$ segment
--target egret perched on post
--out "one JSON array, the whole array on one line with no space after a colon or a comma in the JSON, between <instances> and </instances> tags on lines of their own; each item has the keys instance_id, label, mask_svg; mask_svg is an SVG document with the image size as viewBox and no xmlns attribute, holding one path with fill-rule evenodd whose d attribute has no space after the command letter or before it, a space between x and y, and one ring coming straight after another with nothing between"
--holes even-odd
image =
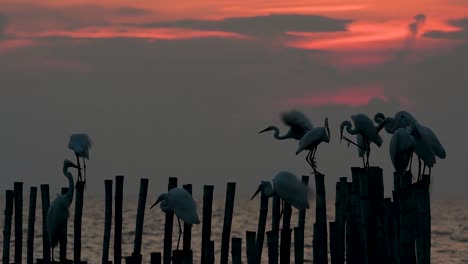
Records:
<instances>
[{"instance_id":1,"label":"egret perched on post","mask_svg":"<svg viewBox=\"0 0 468 264\"><path fill-rule=\"evenodd\" d=\"M325 118L324 127L320 127L314 128L308 131L302 138L299 142L299 146L296 152L296 155L300 153L304 150L310 150L306 157L306 161L307 161L314 171L314 173L320 173L316 169L315 155L319 144L323 142L330 143L330 132L328 122L328 118Z\"/></svg>"},{"instance_id":2,"label":"egret perched on post","mask_svg":"<svg viewBox=\"0 0 468 264\"><path fill-rule=\"evenodd\" d=\"M178 239L177 248L178 250L182 231L180 220L181 219L187 224L191 225L200 223L196 208L196 204L191 194L182 188L172 188L168 193L164 193L160 195L156 201L150 208L151 209L160 202L160 207L163 212L174 212L178 220L179 228L179 235Z\"/></svg>"},{"instance_id":3,"label":"egret perched on post","mask_svg":"<svg viewBox=\"0 0 468 264\"><path fill-rule=\"evenodd\" d=\"M283 123L290 127L289 131L285 134L281 136L278 134L280 133L278 127L274 126L270 126L259 132L259 133L263 133L267 131L274 131L274 137L279 140L287 139L292 138L298 140L300 140L307 132L313 128L312 124L309 120L303 113L296 110L290 110L292 111L282 113L281 116Z\"/></svg>"},{"instance_id":4,"label":"egret perched on post","mask_svg":"<svg viewBox=\"0 0 468 264\"><path fill-rule=\"evenodd\" d=\"M365 151L367 158L365 166L369 167L370 145L373 141L379 148L382 145L383 141L381 137L378 133L386 124L386 120L385 120L375 128L373 121L369 117L364 114L357 114L351 116L355 127L352 130L352 125L350 121L347 120L342 122L340 126L341 140L344 139L350 143L354 144ZM354 135L360 134L362 136L364 143L364 147L354 142L343 135L344 127L348 133Z\"/></svg>"},{"instance_id":5,"label":"egret perched on post","mask_svg":"<svg viewBox=\"0 0 468 264\"><path fill-rule=\"evenodd\" d=\"M70 168L77 168L79 171L79 167L70 161L65 159L63 166L63 174L68 178L69 184L68 190L66 194L62 195L58 195L54 201L50 205L48 209L47 216L47 226L48 236L52 250L52 262L54 254L53 256L54 249L57 245L60 240L66 237L66 230L69 214L69 208L72 202L74 193L74 182L72 174L67 170Z\"/></svg>"},{"instance_id":6,"label":"egret perched on post","mask_svg":"<svg viewBox=\"0 0 468 264\"><path fill-rule=\"evenodd\" d=\"M401 176L406 170L410 162L415 146L415 141L408 128L399 128L393 135L391 139L389 148L391 160L396 172Z\"/></svg>"},{"instance_id":7,"label":"egret perched on post","mask_svg":"<svg viewBox=\"0 0 468 264\"><path fill-rule=\"evenodd\" d=\"M309 209L309 203L308 198L312 193L308 187L303 183L299 179L297 176L287 171L281 171L272 179L273 185L268 181L262 181L257 190L252 197L251 200L259 193L262 192L265 196L270 197L277 195L281 198L284 209L284 202L286 202L299 210L305 209Z\"/></svg>"},{"instance_id":8,"label":"egret perched on post","mask_svg":"<svg viewBox=\"0 0 468 264\"><path fill-rule=\"evenodd\" d=\"M80 169L81 167L79 158L81 157L83 161L84 171L84 182L86 182L86 164L85 159L89 159L89 151L93 144L91 138L86 134L72 134L70 137L68 147L70 149L74 152L77 159L77 164ZM81 177L81 171L79 171L78 176L78 181L83 180Z\"/></svg>"}]
</instances>

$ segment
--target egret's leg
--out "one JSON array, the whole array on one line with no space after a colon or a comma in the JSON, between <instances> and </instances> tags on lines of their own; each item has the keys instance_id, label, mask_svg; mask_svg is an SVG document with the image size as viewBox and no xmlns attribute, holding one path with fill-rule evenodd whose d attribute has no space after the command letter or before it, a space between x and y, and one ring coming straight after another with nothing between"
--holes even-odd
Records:
<instances>
[{"instance_id":1,"label":"egret's leg","mask_svg":"<svg viewBox=\"0 0 468 264\"><path fill-rule=\"evenodd\" d=\"M317 149L317 148L318 147L314 148L312 158L312 160L311 160L314 167L316 168L317 162L316 164L315 157Z\"/></svg>"},{"instance_id":2,"label":"egret's leg","mask_svg":"<svg viewBox=\"0 0 468 264\"><path fill-rule=\"evenodd\" d=\"M52 246L51 254L52 260L52 264L54 261L54 249Z\"/></svg>"},{"instance_id":3,"label":"egret's leg","mask_svg":"<svg viewBox=\"0 0 468 264\"><path fill-rule=\"evenodd\" d=\"M182 229L179 217L177 217L179 226L179 234L177 246L177 251L179 248L180 240L182 232Z\"/></svg>"},{"instance_id":4,"label":"egret's leg","mask_svg":"<svg viewBox=\"0 0 468 264\"><path fill-rule=\"evenodd\" d=\"M308 164L312 167L312 165L310 161L310 158L312 151L309 151L306 157L306 160Z\"/></svg>"},{"instance_id":5,"label":"egret's leg","mask_svg":"<svg viewBox=\"0 0 468 264\"><path fill-rule=\"evenodd\" d=\"M279 216L280 220L283 214L284 204L284 200L281 200L281 207L280 218Z\"/></svg>"},{"instance_id":6,"label":"egret's leg","mask_svg":"<svg viewBox=\"0 0 468 264\"><path fill-rule=\"evenodd\" d=\"M79 167L78 172L78 177L77 181L80 181L81 179L81 172L80 168L81 168L80 164L80 160L78 154L76 154L77 163L78 169Z\"/></svg>"},{"instance_id":7,"label":"egret's leg","mask_svg":"<svg viewBox=\"0 0 468 264\"><path fill-rule=\"evenodd\" d=\"M411 154L410 159L409 170L411 173L412 168L413 154Z\"/></svg>"},{"instance_id":8,"label":"egret's leg","mask_svg":"<svg viewBox=\"0 0 468 264\"><path fill-rule=\"evenodd\" d=\"M418 179L420 177L421 173L421 158L418 157Z\"/></svg>"},{"instance_id":9,"label":"egret's leg","mask_svg":"<svg viewBox=\"0 0 468 264\"><path fill-rule=\"evenodd\" d=\"M366 163L366 167L369 167L369 159L371 150L370 147L370 142L367 140L365 140L366 144L367 151L366 152L366 156L367 160Z\"/></svg>"},{"instance_id":10,"label":"egret's leg","mask_svg":"<svg viewBox=\"0 0 468 264\"><path fill-rule=\"evenodd\" d=\"M421 173L423 174L418 177L418 180L421 180L422 178L423 177L421 176L425 174L426 166L426 165L424 162L423 169L423 173Z\"/></svg>"},{"instance_id":11,"label":"egret's leg","mask_svg":"<svg viewBox=\"0 0 468 264\"><path fill-rule=\"evenodd\" d=\"M86 162L84 157L81 159L83 159L84 169L84 182L86 182L86 173L87 175L86 170Z\"/></svg>"}]
</instances>

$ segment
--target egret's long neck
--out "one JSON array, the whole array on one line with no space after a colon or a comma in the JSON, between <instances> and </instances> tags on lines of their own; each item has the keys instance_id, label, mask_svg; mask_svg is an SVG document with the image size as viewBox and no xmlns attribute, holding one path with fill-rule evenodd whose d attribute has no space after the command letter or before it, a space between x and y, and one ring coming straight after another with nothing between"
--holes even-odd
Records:
<instances>
[{"instance_id":1,"label":"egret's long neck","mask_svg":"<svg viewBox=\"0 0 468 264\"><path fill-rule=\"evenodd\" d=\"M277 140L281 140L289 138L289 133L286 133L286 134L282 136L278 135L280 134L280 132L278 128L279 127L273 126L272 129L274 132L274 138L279 139Z\"/></svg>"},{"instance_id":2,"label":"egret's long neck","mask_svg":"<svg viewBox=\"0 0 468 264\"><path fill-rule=\"evenodd\" d=\"M272 197L274 195L274 191L271 183L269 182L266 184L265 185L263 191L264 195L268 197Z\"/></svg>"},{"instance_id":3,"label":"egret's long neck","mask_svg":"<svg viewBox=\"0 0 468 264\"><path fill-rule=\"evenodd\" d=\"M64 171L64 175L68 178L69 182L69 185L67 193L64 196L64 197L67 202L68 206L70 206L73 200L74 190L74 183L72 174L68 171Z\"/></svg>"},{"instance_id":4,"label":"egret's long neck","mask_svg":"<svg viewBox=\"0 0 468 264\"><path fill-rule=\"evenodd\" d=\"M355 129L352 129L352 125L350 121L345 121L341 124L340 128L341 132L346 128L346 131L350 134L355 135L359 132Z\"/></svg>"},{"instance_id":5,"label":"egret's long neck","mask_svg":"<svg viewBox=\"0 0 468 264\"><path fill-rule=\"evenodd\" d=\"M166 199L162 200L160 204L160 208L161 208L163 212L171 212L172 210L173 209L169 208L168 203Z\"/></svg>"}]
</instances>

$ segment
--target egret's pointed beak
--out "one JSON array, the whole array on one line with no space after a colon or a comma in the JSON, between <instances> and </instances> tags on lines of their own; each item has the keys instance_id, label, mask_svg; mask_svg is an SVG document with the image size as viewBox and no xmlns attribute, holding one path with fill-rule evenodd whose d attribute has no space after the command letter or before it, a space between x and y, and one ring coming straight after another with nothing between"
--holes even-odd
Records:
<instances>
[{"instance_id":1,"label":"egret's pointed beak","mask_svg":"<svg viewBox=\"0 0 468 264\"><path fill-rule=\"evenodd\" d=\"M161 201L161 200L159 197L156 201L150 208L151 209Z\"/></svg>"},{"instance_id":2,"label":"egret's pointed beak","mask_svg":"<svg viewBox=\"0 0 468 264\"><path fill-rule=\"evenodd\" d=\"M261 188L262 189L260 185L257 190L253 195L250 200L253 200L256 195L261 192Z\"/></svg>"},{"instance_id":3,"label":"egret's pointed beak","mask_svg":"<svg viewBox=\"0 0 468 264\"><path fill-rule=\"evenodd\" d=\"M263 133L270 130L268 129L270 128L266 128L257 133L259 134Z\"/></svg>"}]
</instances>

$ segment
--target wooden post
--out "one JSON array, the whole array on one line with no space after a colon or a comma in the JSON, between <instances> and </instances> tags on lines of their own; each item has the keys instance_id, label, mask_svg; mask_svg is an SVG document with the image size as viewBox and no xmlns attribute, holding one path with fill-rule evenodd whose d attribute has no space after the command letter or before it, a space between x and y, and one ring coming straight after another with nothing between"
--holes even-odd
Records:
<instances>
[{"instance_id":1,"label":"wooden post","mask_svg":"<svg viewBox=\"0 0 468 264\"><path fill-rule=\"evenodd\" d=\"M60 242L59 255L59 260L64 263L65 263L67 259L66 255L67 245L67 236L66 234ZM67 193L68 192L68 188L67 187L63 187L61 190L61 195L63 195ZM64 227L64 233L67 234L68 234L68 226Z\"/></svg>"},{"instance_id":2,"label":"wooden post","mask_svg":"<svg viewBox=\"0 0 468 264\"><path fill-rule=\"evenodd\" d=\"M232 264L241 264L242 262L241 251L242 253L242 238L234 237L232 237L232 243L231 252L232 260Z\"/></svg>"},{"instance_id":3,"label":"wooden post","mask_svg":"<svg viewBox=\"0 0 468 264\"><path fill-rule=\"evenodd\" d=\"M3 248L2 263L5 264L9 264L10 254L11 229L14 201L14 192L11 190L6 190L5 193L6 198L5 201L5 209L4 213L5 215L4 219L3 240Z\"/></svg>"},{"instance_id":4,"label":"wooden post","mask_svg":"<svg viewBox=\"0 0 468 264\"><path fill-rule=\"evenodd\" d=\"M300 264L304 263L304 231L303 227L295 227L294 230L294 242L295 262L296 264Z\"/></svg>"},{"instance_id":5,"label":"wooden post","mask_svg":"<svg viewBox=\"0 0 468 264\"><path fill-rule=\"evenodd\" d=\"M139 199L138 202L137 214L135 231L134 250L132 256L137 259L141 259L141 248L143 231L144 217L145 211L148 186L148 181L150 181L146 178L142 178L140 181ZM140 264L140 262L136 263Z\"/></svg>"},{"instance_id":6,"label":"wooden post","mask_svg":"<svg viewBox=\"0 0 468 264\"><path fill-rule=\"evenodd\" d=\"M15 253L14 258L16 264L22 264L22 249L23 227L23 190L23 182L14 182L14 207L15 229Z\"/></svg>"},{"instance_id":7,"label":"wooden post","mask_svg":"<svg viewBox=\"0 0 468 264\"><path fill-rule=\"evenodd\" d=\"M107 264L109 260L109 249L111 232L112 218L112 189L113 181L111 180L106 180L104 181L105 189L105 224L104 228L103 247L102 260L102 264Z\"/></svg>"},{"instance_id":8,"label":"wooden post","mask_svg":"<svg viewBox=\"0 0 468 264\"><path fill-rule=\"evenodd\" d=\"M299 210L298 223L298 227L303 228L303 231L305 227L306 209L301 209L303 210ZM303 175L302 178L302 183L306 186L308 186L309 180L309 176Z\"/></svg>"},{"instance_id":9,"label":"wooden post","mask_svg":"<svg viewBox=\"0 0 468 264\"><path fill-rule=\"evenodd\" d=\"M43 257L42 259L43 263L50 263L50 244L48 236L47 225L47 212L50 204L49 185L47 184L41 184L40 189L41 187L41 192L42 214L42 227L43 249Z\"/></svg>"},{"instance_id":10,"label":"wooden post","mask_svg":"<svg viewBox=\"0 0 468 264\"><path fill-rule=\"evenodd\" d=\"M268 246L268 263L271 264L278 264L278 237L279 233L276 231L272 230L265 233L267 234Z\"/></svg>"},{"instance_id":11,"label":"wooden post","mask_svg":"<svg viewBox=\"0 0 468 264\"><path fill-rule=\"evenodd\" d=\"M159 252L154 252L150 254L150 263L153 264L161 264L161 253Z\"/></svg>"},{"instance_id":12,"label":"wooden post","mask_svg":"<svg viewBox=\"0 0 468 264\"><path fill-rule=\"evenodd\" d=\"M225 208L223 227L221 245L221 259L220 264L227 264L229 257L229 248L231 229L233 213L236 187L236 182L228 182L227 185L226 195Z\"/></svg>"},{"instance_id":13,"label":"wooden post","mask_svg":"<svg viewBox=\"0 0 468 264\"><path fill-rule=\"evenodd\" d=\"M290 262L291 235L292 231L290 227L290 223L292 211L292 209L291 205L286 202L284 202L283 215L283 224L281 232L280 247L280 263L283 264L289 264Z\"/></svg>"},{"instance_id":14,"label":"wooden post","mask_svg":"<svg viewBox=\"0 0 468 264\"><path fill-rule=\"evenodd\" d=\"M247 263L250 264L255 264L256 258L256 252L255 254L256 248L256 244L255 246L256 240L256 233L252 231L246 231L246 247Z\"/></svg>"},{"instance_id":15,"label":"wooden post","mask_svg":"<svg viewBox=\"0 0 468 264\"><path fill-rule=\"evenodd\" d=\"M164 242L164 246L163 263L166 264L170 264L171 260L172 248L172 239L173 227L174 213L172 212L166 212L165 215L165 223ZM171 177L169 178L168 187L168 192L172 189L177 187L177 178L175 177Z\"/></svg>"},{"instance_id":16,"label":"wooden post","mask_svg":"<svg viewBox=\"0 0 468 264\"><path fill-rule=\"evenodd\" d=\"M335 213L335 222L334 227L336 232L335 243L336 248L335 249L335 263L344 263L345 249L345 226L346 220L347 198L347 177L341 177L339 182L337 182L336 187ZM332 236L330 233L330 239Z\"/></svg>"},{"instance_id":17,"label":"wooden post","mask_svg":"<svg viewBox=\"0 0 468 264\"><path fill-rule=\"evenodd\" d=\"M314 225L313 243L314 259L314 263L317 264L328 263L328 245L327 241L328 237L327 232L326 202L325 186L324 181L325 175L318 173L315 174L316 196L316 222Z\"/></svg>"},{"instance_id":18,"label":"wooden post","mask_svg":"<svg viewBox=\"0 0 468 264\"><path fill-rule=\"evenodd\" d=\"M204 185L203 204L203 217L202 234L201 263L208 263L207 253L211 235L211 226L212 208L213 196L214 186L210 185Z\"/></svg>"},{"instance_id":19,"label":"wooden post","mask_svg":"<svg viewBox=\"0 0 468 264\"><path fill-rule=\"evenodd\" d=\"M193 263L193 253L191 249L191 237L192 225L184 222L183 237L183 244L184 258L184 262L185 264L189 264ZM190 184L186 184L182 186L186 191L192 194L192 185Z\"/></svg>"},{"instance_id":20,"label":"wooden post","mask_svg":"<svg viewBox=\"0 0 468 264\"><path fill-rule=\"evenodd\" d=\"M414 241L414 237L412 236L411 215L411 207L412 191L412 187L407 185L407 181L405 181L405 177L403 177L403 188L398 191L398 201L400 221L399 224L400 232L400 243L399 247L400 253L400 262L404 264L409 263L415 263Z\"/></svg>"},{"instance_id":21,"label":"wooden post","mask_svg":"<svg viewBox=\"0 0 468 264\"><path fill-rule=\"evenodd\" d=\"M391 230L393 234L393 240L392 249L394 256L395 261L394 263L400 264L400 234L399 236L400 228L400 222L399 224L400 219L399 210L398 191L394 191L392 192L393 200L394 200L391 205L391 214L390 218L391 224L390 223Z\"/></svg>"},{"instance_id":22,"label":"wooden post","mask_svg":"<svg viewBox=\"0 0 468 264\"><path fill-rule=\"evenodd\" d=\"M183 250L175 250L173 251L172 260L172 264L183 264L184 253Z\"/></svg>"},{"instance_id":23,"label":"wooden post","mask_svg":"<svg viewBox=\"0 0 468 264\"><path fill-rule=\"evenodd\" d=\"M28 221L28 225L27 246L27 264L33 264L34 262L34 227L35 219L36 207L37 187L31 187L30 190L29 210Z\"/></svg>"},{"instance_id":24,"label":"wooden post","mask_svg":"<svg viewBox=\"0 0 468 264\"><path fill-rule=\"evenodd\" d=\"M301 209L303 210L299 210L298 223L298 230L296 231L295 229L294 233L295 245L295 256L296 262L304 259L304 251L303 247L304 243L304 240L300 241L296 240L299 239L304 239L305 222L306 214L306 209ZM308 186L309 180L309 176L303 174L302 179L302 183L307 186ZM302 250L299 246L297 247L296 247L296 243L300 245L302 245ZM296 232L301 232L303 233L301 234L297 234L296 236Z\"/></svg>"},{"instance_id":25,"label":"wooden post","mask_svg":"<svg viewBox=\"0 0 468 264\"><path fill-rule=\"evenodd\" d=\"M209 241L207 253L208 264L214 264L215 260L215 253L214 241L212 240L210 241Z\"/></svg>"},{"instance_id":26,"label":"wooden post","mask_svg":"<svg viewBox=\"0 0 468 264\"><path fill-rule=\"evenodd\" d=\"M385 249L384 256L383 254L384 263L396 263L396 260L394 258L393 250L394 234L392 228L392 217L391 206L392 206L391 202L391 198L386 198L384 199L383 208L383 236L386 241L384 241Z\"/></svg>"},{"instance_id":27,"label":"wooden post","mask_svg":"<svg viewBox=\"0 0 468 264\"><path fill-rule=\"evenodd\" d=\"M337 231L338 233L338 226L336 222L329 222L329 226L330 244L330 250L331 264L341 263L338 261L338 257L339 253L337 252L338 250L338 245L337 241L338 237Z\"/></svg>"},{"instance_id":28,"label":"wooden post","mask_svg":"<svg viewBox=\"0 0 468 264\"><path fill-rule=\"evenodd\" d=\"M277 238L276 239L271 241L271 243L276 243L276 245L271 245L272 248L276 248L277 253L276 254L276 260L269 260L274 262L272 263L278 263L279 252L278 251L279 245L279 241L280 233L279 235L280 227L281 200L278 195L274 195L272 199L272 227L271 232L276 232L276 235L273 236Z\"/></svg>"},{"instance_id":29,"label":"wooden post","mask_svg":"<svg viewBox=\"0 0 468 264\"><path fill-rule=\"evenodd\" d=\"M116 184L115 193L115 204L114 227L114 258L113 260L114 264L121 264L122 258L122 234L123 212L122 214L123 208L123 194L124 176L119 175L115 177Z\"/></svg>"},{"instance_id":30,"label":"wooden post","mask_svg":"<svg viewBox=\"0 0 468 264\"><path fill-rule=\"evenodd\" d=\"M383 172L382 168L376 167L372 167L368 169L369 177L369 186L372 186L369 189L369 206L370 204L369 226L370 234L369 232L370 245L371 245L370 249L372 253L372 262L376 261L381 263L385 261L383 257L385 254L385 244L388 240L384 239L383 230L383 211L384 195Z\"/></svg>"},{"instance_id":31,"label":"wooden post","mask_svg":"<svg viewBox=\"0 0 468 264\"><path fill-rule=\"evenodd\" d=\"M370 247L370 242L368 237L369 233L369 217L370 213L369 194L369 188L370 174L365 167L361 172L359 178L360 205L361 215L360 214L361 226L361 237L363 242L365 255L365 263L372 263L371 260L372 258L370 257L372 254Z\"/></svg>"},{"instance_id":32,"label":"wooden post","mask_svg":"<svg viewBox=\"0 0 468 264\"><path fill-rule=\"evenodd\" d=\"M81 264L81 232L82 218L84 194L84 182L80 181L79 180L76 184L76 192L75 207L74 230L74 263L77 264Z\"/></svg>"},{"instance_id":33,"label":"wooden post","mask_svg":"<svg viewBox=\"0 0 468 264\"><path fill-rule=\"evenodd\" d=\"M261 263L262 253L263 249L264 239L266 228L266 224L268 212L268 205L269 199L262 191L261 193L260 210L257 231L256 236L256 263Z\"/></svg>"},{"instance_id":34,"label":"wooden post","mask_svg":"<svg viewBox=\"0 0 468 264\"><path fill-rule=\"evenodd\" d=\"M417 221L418 225L417 228L418 238L416 241L416 245L418 250L417 254L418 258L418 264L422 263L423 264L430 263L431 241L431 223L430 200L429 190L430 182L430 175L423 175L422 182L418 183L417 187L418 191L416 195L417 207Z\"/></svg>"}]
</instances>

